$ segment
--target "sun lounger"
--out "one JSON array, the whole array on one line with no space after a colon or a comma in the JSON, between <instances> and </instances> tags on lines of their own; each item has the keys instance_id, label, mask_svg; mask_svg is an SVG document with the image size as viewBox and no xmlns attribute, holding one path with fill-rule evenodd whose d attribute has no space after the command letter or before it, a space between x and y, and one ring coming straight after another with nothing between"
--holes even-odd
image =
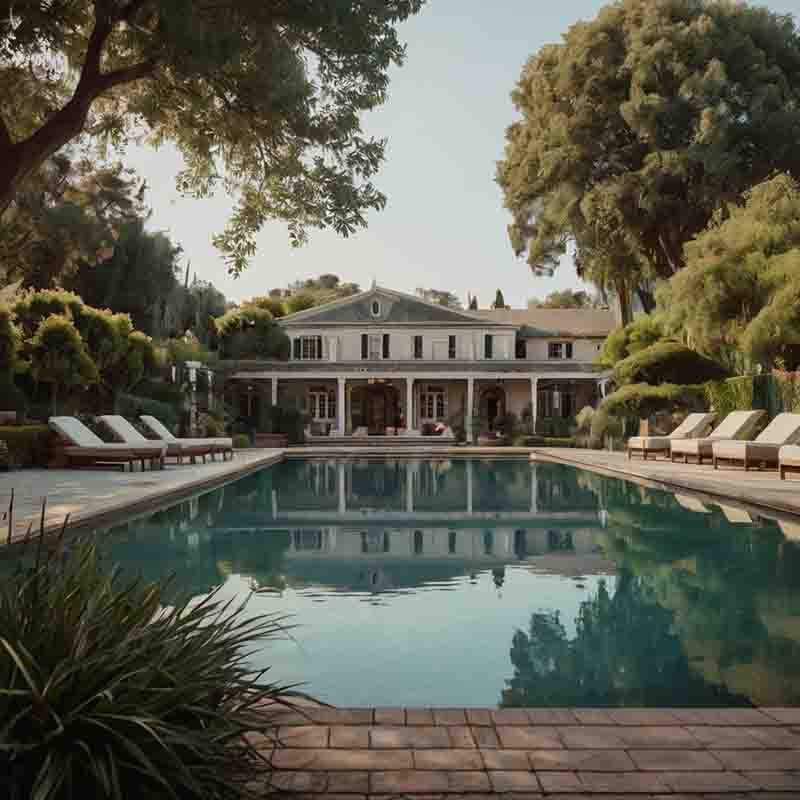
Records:
<instances>
[{"instance_id":1,"label":"sun lounger","mask_svg":"<svg viewBox=\"0 0 800 800\"><path fill-rule=\"evenodd\" d=\"M153 466L157 463L162 468L167 447L163 443L149 442L145 445L133 445L122 443L109 443L105 442L75 417L50 417L49 425L67 444L62 451L69 464L121 464L124 470L125 464L129 464L132 472L134 463L140 461L143 470L147 461Z\"/></svg>"},{"instance_id":2,"label":"sun lounger","mask_svg":"<svg viewBox=\"0 0 800 800\"><path fill-rule=\"evenodd\" d=\"M684 463L688 463L690 458L695 459L697 464L701 464L704 458L713 459L712 444L716 441L727 441L748 437L753 430L757 422L766 412L762 410L738 411L729 413L721 423L706 437L671 440L670 445L670 457L673 462L678 458L682 457Z\"/></svg>"},{"instance_id":3,"label":"sun lounger","mask_svg":"<svg viewBox=\"0 0 800 800\"><path fill-rule=\"evenodd\" d=\"M225 459L226 453L232 460L233 456L233 442L231 437L177 438L156 418L150 415L142 415L138 418L154 435L166 442L168 446L176 444L183 444L203 446L212 446L211 454L220 453Z\"/></svg>"},{"instance_id":4,"label":"sun lounger","mask_svg":"<svg viewBox=\"0 0 800 800\"><path fill-rule=\"evenodd\" d=\"M183 463L184 456L190 458L191 463L195 463L198 456L202 457L204 464L206 455L213 454L213 447L209 444L186 443L182 442L176 443L166 441L162 439L156 440L149 440L127 420L123 417L118 415L102 415L98 419L112 431L114 435L127 444L138 445L152 443L156 443L166 446L166 457L175 457L179 464Z\"/></svg>"},{"instance_id":5,"label":"sun lounger","mask_svg":"<svg viewBox=\"0 0 800 800\"><path fill-rule=\"evenodd\" d=\"M779 472L781 480L785 480L787 473L800 471L800 446L796 445L785 445L779 449Z\"/></svg>"},{"instance_id":6,"label":"sun lounger","mask_svg":"<svg viewBox=\"0 0 800 800\"><path fill-rule=\"evenodd\" d=\"M779 451L782 446L794 443L800 436L800 414L780 413L754 441L730 441L714 442L712 447L714 470L721 463L742 464L746 472L753 465L761 466L765 465L776 466L779 460Z\"/></svg>"},{"instance_id":7,"label":"sun lounger","mask_svg":"<svg viewBox=\"0 0 800 800\"><path fill-rule=\"evenodd\" d=\"M643 459L647 459L649 453L669 452L671 442L676 439L695 438L703 435L710 427L715 416L710 413L691 413L670 435L662 436L632 437L628 440L627 449L628 460L632 457L632 453L641 452Z\"/></svg>"}]
</instances>

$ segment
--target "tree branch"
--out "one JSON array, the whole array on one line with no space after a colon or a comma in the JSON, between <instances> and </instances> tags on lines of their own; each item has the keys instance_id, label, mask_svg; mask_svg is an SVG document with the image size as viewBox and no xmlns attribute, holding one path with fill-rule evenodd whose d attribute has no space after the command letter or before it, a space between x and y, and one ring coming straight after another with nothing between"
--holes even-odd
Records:
<instances>
[{"instance_id":1,"label":"tree branch","mask_svg":"<svg viewBox=\"0 0 800 800\"><path fill-rule=\"evenodd\" d=\"M1 115L0 116L0 152L11 148L13 144L9 129Z\"/></svg>"},{"instance_id":2,"label":"tree branch","mask_svg":"<svg viewBox=\"0 0 800 800\"><path fill-rule=\"evenodd\" d=\"M115 86L149 77L154 72L157 62L153 59L148 59L142 62L106 73L101 74L97 81L97 95Z\"/></svg>"}]
</instances>

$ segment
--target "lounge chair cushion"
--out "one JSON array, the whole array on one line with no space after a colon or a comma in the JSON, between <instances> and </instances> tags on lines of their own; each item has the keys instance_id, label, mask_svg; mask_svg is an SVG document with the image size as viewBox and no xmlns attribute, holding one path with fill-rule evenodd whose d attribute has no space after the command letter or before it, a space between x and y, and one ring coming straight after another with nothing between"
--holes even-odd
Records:
<instances>
[{"instance_id":1,"label":"lounge chair cushion","mask_svg":"<svg viewBox=\"0 0 800 800\"><path fill-rule=\"evenodd\" d=\"M756 442L779 445L795 444L800 436L800 414L790 413L782 413L777 415L755 440Z\"/></svg>"},{"instance_id":2,"label":"lounge chair cushion","mask_svg":"<svg viewBox=\"0 0 800 800\"><path fill-rule=\"evenodd\" d=\"M628 449L639 450L669 450L670 442L675 439L691 438L696 437L705 432L713 420L714 414L700 412L689 414L686 418L671 434L663 436L643 437L638 436L628 439Z\"/></svg>"},{"instance_id":3,"label":"lounge chair cushion","mask_svg":"<svg viewBox=\"0 0 800 800\"><path fill-rule=\"evenodd\" d=\"M674 440L670 444L670 448L673 455L680 454L701 457L712 457L712 446L715 440L710 437L699 439Z\"/></svg>"},{"instance_id":4,"label":"lounge chair cushion","mask_svg":"<svg viewBox=\"0 0 800 800\"><path fill-rule=\"evenodd\" d=\"M125 418L118 415L102 415L97 418L110 429L117 436L122 439L127 446L138 451L158 453L163 456L166 452L168 446L165 442L157 440L149 440L145 437L128 422Z\"/></svg>"},{"instance_id":5,"label":"lounge chair cushion","mask_svg":"<svg viewBox=\"0 0 800 800\"><path fill-rule=\"evenodd\" d=\"M664 436L642 437L631 437L628 441L628 448L638 450L649 450L653 451L660 450L669 450L671 440L669 436Z\"/></svg>"},{"instance_id":6,"label":"lounge chair cushion","mask_svg":"<svg viewBox=\"0 0 800 800\"><path fill-rule=\"evenodd\" d=\"M139 418L150 430L154 435L168 443L183 443L193 447L208 444L221 448L232 448L232 437L214 437L192 438L180 439L176 437L156 418L150 415L141 415Z\"/></svg>"},{"instance_id":7,"label":"lounge chair cushion","mask_svg":"<svg viewBox=\"0 0 800 800\"><path fill-rule=\"evenodd\" d=\"M73 444L82 447L102 447L108 444L77 419L73 417L63 416L52 416L49 419L49 426L65 439L69 441Z\"/></svg>"},{"instance_id":8,"label":"lounge chair cushion","mask_svg":"<svg viewBox=\"0 0 800 800\"><path fill-rule=\"evenodd\" d=\"M740 461L758 461L777 462L780 445L771 443L739 441L721 441L712 443L713 457L721 459Z\"/></svg>"}]
</instances>

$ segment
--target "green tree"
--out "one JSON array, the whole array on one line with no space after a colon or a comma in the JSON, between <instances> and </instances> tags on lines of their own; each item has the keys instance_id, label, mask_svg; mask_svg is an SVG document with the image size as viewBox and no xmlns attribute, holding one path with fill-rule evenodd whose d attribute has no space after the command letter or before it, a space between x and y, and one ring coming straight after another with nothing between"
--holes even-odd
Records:
<instances>
[{"instance_id":1,"label":"green tree","mask_svg":"<svg viewBox=\"0 0 800 800\"><path fill-rule=\"evenodd\" d=\"M492 307L495 309L502 309L506 308L505 302L502 290L497 289L495 299Z\"/></svg>"},{"instance_id":2,"label":"green tree","mask_svg":"<svg viewBox=\"0 0 800 800\"><path fill-rule=\"evenodd\" d=\"M78 331L72 321L66 316L54 314L49 316L40 323L31 343L31 374L36 381L51 384L51 407L53 416L57 414L59 388L69 391L79 387L85 388L97 382L98 378L97 368L92 360Z\"/></svg>"},{"instance_id":3,"label":"green tree","mask_svg":"<svg viewBox=\"0 0 800 800\"><path fill-rule=\"evenodd\" d=\"M287 335L276 323L268 310L250 306L232 310L216 320L220 357L227 359L245 359L249 358L275 360L288 360L290 343Z\"/></svg>"},{"instance_id":4,"label":"green tree","mask_svg":"<svg viewBox=\"0 0 800 800\"><path fill-rule=\"evenodd\" d=\"M233 272L242 270L255 250L254 235L268 219L287 220L293 243L303 242L310 226L331 227L344 236L365 225L365 210L382 208L386 199L370 182L383 159L385 143L364 137L358 115L381 104L386 97L389 67L402 63L404 52L395 26L421 9L424 0L346 3L323 0L278 4L252 0L227 0L202 4L189 0L81 0L43 4L30 0L4 0L0 33L0 202L0 214L9 206L26 178L65 146L86 134L102 136L116 145L146 130L154 142L174 141L187 165L177 180L180 190L205 196L221 185L241 198L226 231L215 238Z\"/></svg>"},{"instance_id":5,"label":"green tree","mask_svg":"<svg viewBox=\"0 0 800 800\"><path fill-rule=\"evenodd\" d=\"M98 166L86 158L76 159L61 153L49 159L25 180L2 218L0 229L0 279L23 282L28 287L49 288L73 273L80 264L95 265L105 263L114 251L120 228L128 221L144 214L143 198L144 184L130 171L117 164Z\"/></svg>"},{"instance_id":6,"label":"green tree","mask_svg":"<svg viewBox=\"0 0 800 800\"><path fill-rule=\"evenodd\" d=\"M622 0L603 8L594 20L573 25L560 43L546 46L528 61L511 99L522 118L508 127L505 157L498 166L497 177L513 219L509 232L513 248L536 273L551 274L571 243L586 277L600 285L597 275L628 275L626 291L634 290L642 278L668 278L684 266L683 245L703 230L716 210L779 169L800 176L800 156L796 134L800 121L800 37L791 17L741 3L674 0Z\"/></svg>"},{"instance_id":7,"label":"green tree","mask_svg":"<svg viewBox=\"0 0 800 800\"><path fill-rule=\"evenodd\" d=\"M289 314L293 314L305 310L312 308L320 304L317 296L308 291L301 291L287 298L285 302L285 307Z\"/></svg>"},{"instance_id":8,"label":"green tree","mask_svg":"<svg viewBox=\"0 0 800 800\"><path fill-rule=\"evenodd\" d=\"M21 343L21 335L19 329L15 323L14 313L8 305L0 305L0 394L7 402L11 402L16 393L14 385L14 377L19 365L19 358Z\"/></svg>"},{"instance_id":9,"label":"green tree","mask_svg":"<svg viewBox=\"0 0 800 800\"><path fill-rule=\"evenodd\" d=\"M736 368L742 368L741 357L770 367L782 356L787 345L800 342L800 182L785 174L776 176L746 193L744 204L728 206L725 213L717 216L705 231L686 247L687 266L659 291L658 298L668 330L699 350Z\"/></svg>"},{"instance_id":10,"label":"green tree","mask_svg":"<svg viewBox=\"0 0 800 800\"><path fill-rule=\"evenodd\" d=\"M241 306L250 306L263 309L269 311L273 318L277 319L286 315L286 308L284 303L280 300L271 296L257 296L243 302Z\"/></svg>"},{"instance_id":11,"label":"green tree","mask_svg":"<svg viewBox=\"0 0 800 800\"><path fill-rule=\"evenodd\" d=\"M559 291L555 291L549 294L544 300L532 299L528 304L530 308L551 308L556 309L587 308L594 307L595 301L589 293L583 290L566 289Z\"/></svg>"},{"instance_id":12,"label":"green tree","mask_svg":"<svg viewBox=\"0 0 800 800\"><path fill-rule=\"evenodd\" d=\"M191 319L190 290L179 284L177 278L178 265L181 249L162 232L151 233L145 229L145 219L140 217L129 221L121 226L112 256L101 264L81 263L77 270L63 281L65 287L79 294L87 304L100 308L109 308L117 312L130 314L136 327L152 335L181 332L185 330L185 323Z\"/></svg>"},{"instance_id":13,"label":"green tree","mask_svg":"<svg viewBox=\"0 0 800 800\"><path fill-rule=\"evenodd\" d=\"M427 302L453 309L462 309L462 303L453 292L433 289L417 288L416 295Z\"/></svg>"},{"instance_id":14,"label":"green tree","mask_svg":"<svg viewBox=\"0 0 800 800\"><path fill-rule=\"evenodd\" d=\"M616 367L617 363L638 352L654 344L665 336L661 318L648 315L640 315L633 322L616 328L609 334L604 343L598 361L602 365L610 367Z\"/></svg>"}]
</instances>

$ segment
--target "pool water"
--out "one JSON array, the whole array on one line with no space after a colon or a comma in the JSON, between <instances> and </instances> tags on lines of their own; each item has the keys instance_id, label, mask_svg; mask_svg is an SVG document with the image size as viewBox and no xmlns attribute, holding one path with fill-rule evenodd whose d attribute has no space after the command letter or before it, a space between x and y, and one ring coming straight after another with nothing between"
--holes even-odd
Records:
<instances>
[{"instance_id":1,"label":"pool water","mask_svg":"<svg viewBox=\"0 0 800 800\"><path fill-rule=\"evenodd\" d=\"M270 676L338 706L675 706L800 705L800 525L758 518L740 509L707 503L561 465L509 460L289 460L164 511L115 529L103 541L122 570L152 578L175 574L171 590L199 597L218 586L223 596L249 597L249 612L290 614L295 627L285 639L268 644L254 656L254 666L271 666Z\"/></svg>"}]
</instances>

